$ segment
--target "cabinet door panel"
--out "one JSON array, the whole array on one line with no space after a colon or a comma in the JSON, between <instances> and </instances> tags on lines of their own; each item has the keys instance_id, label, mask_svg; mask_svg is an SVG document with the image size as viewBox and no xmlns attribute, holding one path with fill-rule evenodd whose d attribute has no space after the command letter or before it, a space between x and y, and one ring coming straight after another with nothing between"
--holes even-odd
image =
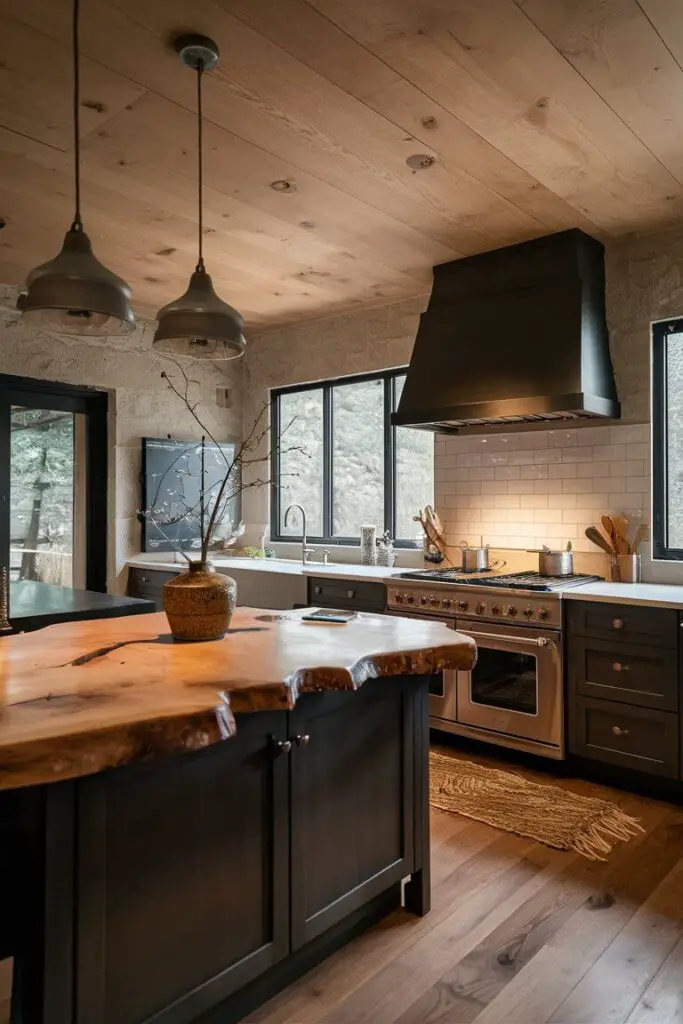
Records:
<instances>
[{"instance_id":1,"label":"cabinet door panel","mask_svg":"<svg viewBox=\"0 0 683 1024\"><path fill-rule=\"evenodd\" d=\"M292 944L294 950L317 936L363 903L410 873L414 868L413 799L414 692L409 680L382 680L367 682L359 692L303 696L293 714L291 735L310 736L307 746L294 746L291 757L292 803Z\"/></svg>"},{"instance_id":2,"label":"cabinet door panel","mask_svg":"<svg viewBox=\"0 0 683 1024\"><path fill-rule=\"evenodd\" d=\"M118 770L83 780L79 786L79 828L81 861L86 866L79 879L79 961L78 1024L186 1024L287 955L289 934L288 907L287 756L275 753L275 741L286 738L286 713L238 716L236 736L201 752Z\"/></svg>"}]
</instances>

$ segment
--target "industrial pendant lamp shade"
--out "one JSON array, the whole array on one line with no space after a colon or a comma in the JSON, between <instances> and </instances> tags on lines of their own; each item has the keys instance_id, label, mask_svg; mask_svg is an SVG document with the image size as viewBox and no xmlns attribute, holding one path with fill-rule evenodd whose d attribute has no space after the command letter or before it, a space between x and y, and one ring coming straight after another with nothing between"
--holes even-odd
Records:
<instances>
[{"instance_id":1,"label":"industrial pendant lamp shade","mask_svg":"<svg viewBox=\"0 0 683 1024\"><path fill-rule=\"evenodd\" d=\"M72 22L74 162L75 191L75 215L70 229L66 234L61 252L51 260L37 267L28 275L25 293L20 294L16 304L23 318L40 328L63 334L104 336L130 333L136 325L130 303L131 290L126 283L97 260L92 251L91 243L82 226L80 207L80 131L79 42L79 0L74 0Z\"/></svg>"},{"instance_id":2,"label":"industrial pendant lamp shade","mask_svg":"<svg viewBox=\"0 0 683 1024\"><path fill-rule=\"evenodd\" d=\"M228 360L241 356L245 348L245 340L242 334L244 322L240 314L216 295L209 274L202 268L192 274L188 289L184 295L162 308L158 315L159 323L154 340L155 347L170 354L182 356L186 355L215 360Z\"/></svg>"},{"instance_id":3,"label":"industrial pendant lamp shade","mask_svg":"<svg viewBox=\"0 0 683 1024\"><path fill-rule=\"evenodd\" d=\"M107 268L93 255L90 240L81 227L74 225L66 234L62 250L55 258L33 270L27 278L27 292L19 296L17 304L25 320L38 328L73 335L114 335L130 333L136 326L130 303L131 292L127 284Z\"/></svg>"},{"instance_id":4,"label":"industrial pendant lamp shade","mask_svg":"<svg viewBox=\"0 0 683 1024\"><path fill-rule=\"evenodd\" d=\"M198 35L180 36L175 45L183 63L197 72L198 180L198 261L186 292L180 297L162 308L157 315L158 325L154 340L154 349L172 355L225 361L242 356L246 344L242 333L244 321L239 312L218 297L204 265L203 252L203 211L202 74L218 63L218 47L211 39Z\"/></svg>"}]
</instances>

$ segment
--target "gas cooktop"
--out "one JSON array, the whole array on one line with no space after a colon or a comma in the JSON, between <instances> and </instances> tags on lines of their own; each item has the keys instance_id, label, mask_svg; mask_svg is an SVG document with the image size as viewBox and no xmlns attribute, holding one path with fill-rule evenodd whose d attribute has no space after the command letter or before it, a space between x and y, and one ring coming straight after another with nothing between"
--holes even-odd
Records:
<instances>
[{"instance_id":1,"label":"gas cooktop","mask_svg":"<svg viewBox=\"0 0 683 1024\"><path fill-rule=\"evenodd\" d=\"M517 573L484 575L480 572L466 574L461 570L453 568L433 569L402 573L394 578L427 582L435 582L451 584L476 586L480 588L507 589L549 593L569 587L578 586L588 583L602 581L600 576L585 574L575 574L558 577L548 577L534 571L525 571Z\"/></svg>"}]
</instances>

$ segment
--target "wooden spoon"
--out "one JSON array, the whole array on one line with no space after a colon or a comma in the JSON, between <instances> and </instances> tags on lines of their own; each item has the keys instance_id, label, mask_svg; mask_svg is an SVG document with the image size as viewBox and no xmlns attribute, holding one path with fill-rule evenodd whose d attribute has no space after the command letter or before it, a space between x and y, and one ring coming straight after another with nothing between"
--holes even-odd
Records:
<instances>
[{"instance_id":1,"label":"wooden spoon","mask_svg":"<svg viewBox=\"0 0 683 1024\"><path fill-rule=\"evenodd\" d=\"M585 531L586 537L592 542L601 548L605 552L611 556L614 556L614 551L609 542L597 528L593 526L589 526Z\"/></svg>"},{"instance_id":2,"label":"wooden spoon","mask_svg":"<svg viewBox=\"0 0 683 1024\"><path fill-rule=\"evenodd\" d=\"M641 523L637 528L630 546L630 554L637 554L639 546L648 539L649 531L647 524Z\"/></svg>"},{"instance_id":3,"label":"wooden spoon","mask_svg":"<svg viewBox=\"0 0 683 1024\"><path fill-rule=\"evenodd\" d=\"M614 525L611 517L607 515L603 515L601 518L601 523L608 537L612 547L612 554L618 553L618 549L616 543L616 537Z\"/></svg>"},{"instance_id":4,"label":"wooden spoon","mask_svg":"<svg viewBox=\"0 0 683 1024\"><path fill-rule=\"evenodd\" d=\"M627 537L628 527L628 519L623 516L613 516L612 521L615 532L615 545L619 554L627 554L631 551Z\"/></svg>"}]
</instances>

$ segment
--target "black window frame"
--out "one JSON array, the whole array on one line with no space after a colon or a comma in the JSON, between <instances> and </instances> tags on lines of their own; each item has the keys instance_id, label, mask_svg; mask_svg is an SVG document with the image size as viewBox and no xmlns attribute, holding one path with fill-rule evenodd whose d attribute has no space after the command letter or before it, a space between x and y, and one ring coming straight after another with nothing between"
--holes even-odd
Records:
<instances>
[{"instance_id":1,"label":"black window frame","mask_svg":"<svg viewBox=\"0 0 683 1024\"><path fill-rule=\"evenodd\" d=\"M669 334L683 334L683 318L675 318L652 323L652 509L653 513L652 552L655 559L674 561L683 561L683 548L673 548L668 545L668 510L669 504L668 481L668 415L667 382L668 377L667 348Z\"/></svg>"},{"instance_id":2,"label":"black window frame","mask_svg":"<svg viewBox=\"0 0 683 1024\"><path fill-rule=\"evenodd\" d=\"M44 401L49 409L86 414L86 541L85 550L86 572L85 589L105 593L107 585L108 520L108 421L109 397L107 391L5 374L0 374L0 564L9 565L10 533L10 517L9 512L11 467L10 410L13 405L39 406Z\"/></svg>"},{"instance_id":3,"label":"black window frame","mask_svg":"<svg viewBox=\"0 0 683 1024\"><path fill-rule=\"evenodd\" d=\"M273 542L296 542L296 536L280 533L281 511L279 436L280 432L280 398L284 395L319 390L323 391L323 536L311 535L306 539L313 544L344 546L360 546L360 537L341 537L332 534L333 464L333 389L338 386L375 381L383 381L384 392L384 524L377 524L379 530L387 530L396 539L396 431L401 428L391 424L391 415L396 407L396 381L407 374L407 366L384 371L355 375L272 389L270 401L271 429L271 468L270 537ZM412 539L402 538L394 541L396 547L407 548L416 547Z\"/></svg>"}]
</instances>

